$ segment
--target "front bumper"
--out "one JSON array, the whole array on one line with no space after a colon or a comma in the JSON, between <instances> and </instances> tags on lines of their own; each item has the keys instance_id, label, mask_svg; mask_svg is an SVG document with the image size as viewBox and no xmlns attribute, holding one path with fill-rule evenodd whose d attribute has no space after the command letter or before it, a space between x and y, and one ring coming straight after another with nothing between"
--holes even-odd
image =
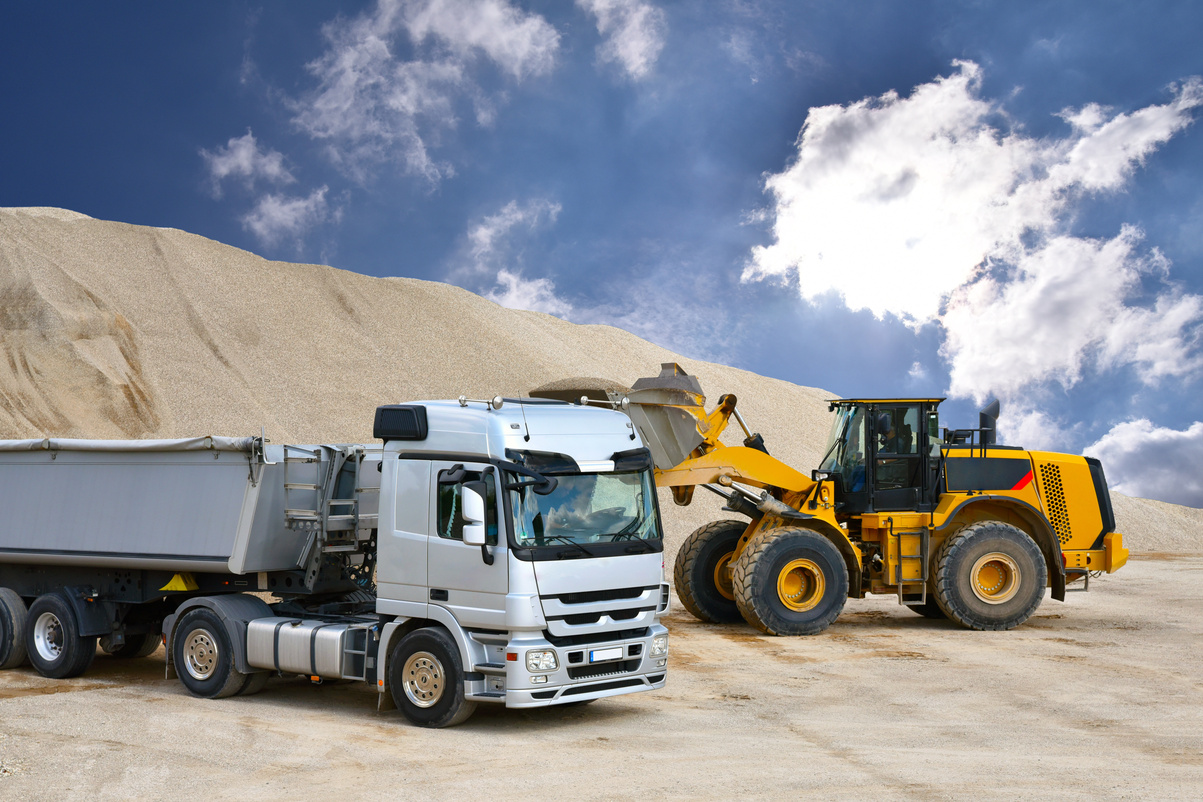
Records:
<instances>
[{"instance_id":1,"label":"front bumper","mask_svg":"<svg viewBox=\"0 0 1203 802\"><path fill-rule=\"evenodd\" d=\"M1112 573L1125 565L1129 557L1129 550L1123 546L1123 534L1116 532L1106 533L1103 539L1103 549L1091 550L1076 550L1063 552L1066 571L1077 569L1079 573L1083 571L1102 571L1108 573Z\"/></svg>"},{"instance_id":2,"label":"front bumper","mask_svg":"<svg viewBox=\"0 0 1203 802\"><path fill-rule=\"evenodd\" d=\"M582 701L662 688L666 683L668 655L652 656L652 639L668 632L661 624L654 623L641 636L566 645L554 645L540 633L516 633L505 649L506 654L514 654L516 658L505 662L504 674L485 678L483 692L469 693L468 698L480 701L504 702L506 707L517 708L539 707ZM553 651L556 655L558 667L552 671L532 672L527 669L526 656L527 651ZM618 653L591 663L591 656L600 652ZM536 681L545 676L545 682Z\"/></svg>"}]
</instances>

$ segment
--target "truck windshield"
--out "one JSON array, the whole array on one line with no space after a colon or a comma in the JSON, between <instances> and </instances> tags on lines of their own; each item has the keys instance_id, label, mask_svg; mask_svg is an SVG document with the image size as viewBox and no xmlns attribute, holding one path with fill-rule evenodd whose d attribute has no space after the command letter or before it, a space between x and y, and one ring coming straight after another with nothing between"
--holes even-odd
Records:
<instances>
[{"instance_id":1,"label":"truck windshield","mask_svg":"<svg viewBox=\"0 0 1203 802\"><path fill-rule=\"evenodd\" d=\"M847 492L859 492L865 490L865 425L864 408L859 405L840 405L837 410L824 458L819 469L843 477L843 489Z\"/></svg>"},{"instance_id":2,"label":"truck windshield","mask_svg":"<svg viewBox=\"0 0 1203 802\"><path fill-rule=\"evenodd\" d=\"M557 488L547 495L536 494L528 487L510 491L514 533L520 547L556 546L568 543L583 544L606 543L628 540L659 540L661 536L655 513L654 493L649 470L633 472L557 475Z\"/></svg>"}]
</instances>

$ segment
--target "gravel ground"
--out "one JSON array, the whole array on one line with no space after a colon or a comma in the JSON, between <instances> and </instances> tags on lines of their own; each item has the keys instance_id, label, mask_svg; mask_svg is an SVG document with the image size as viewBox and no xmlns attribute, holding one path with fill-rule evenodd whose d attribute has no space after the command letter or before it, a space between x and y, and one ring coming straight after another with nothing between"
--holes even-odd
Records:
<instances>
[{"instance_id":1,"label":"gravel ground","mask_svg":"<svg viewBox=\"0 0 1203 802\"><path fill-rule=\"evenodd\" d=\"M670 615L670 677L667 689L571 707L524 711L484 708L459 728L433 731L410 727L396 712L376 713L374 693L356 684L316 687L297 679L274 679L259 696L215 701L191 698L177 681L163 680L163 652L133 663L99 656L90 673L76 680L51 681L24 668L0 674L0 800L213 798L218 799L465 797L617 799L639 796L680 798L812 796L885 799L1148 798L1198 799L1203 777L1203 557L1136 558L1124 571L1061 603L1046 601L1026 625L1006 633L971 632L911 614L886 597L850 601L843 616L824 634L807 638L772 638L742 626L704 626L679 609Z\"/></svg>"}]
</instances>

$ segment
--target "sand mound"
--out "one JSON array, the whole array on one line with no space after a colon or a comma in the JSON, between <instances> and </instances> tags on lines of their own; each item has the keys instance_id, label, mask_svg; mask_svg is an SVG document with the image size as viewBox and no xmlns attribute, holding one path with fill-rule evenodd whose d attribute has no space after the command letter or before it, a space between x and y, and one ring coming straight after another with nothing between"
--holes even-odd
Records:
<instances>
[{"instance_id":1,"label":"sand mound","mask_svg":"<svg viewBox=\"0 0 1203 802\"><path fill-rule=\"evenodd\" d=\"M697 376L713 402L723 392L736 393L748 425L764 434L771 453L804 470L818 463L830 423L826 393L724 366L686 359L611 326L578 326L541 313L511 310L451 285L401 278L374 278L328 267L277 262L185 232L102 221L58 208L0 209L0 439L50 436L135 438L257 433L262 426L275 442L370 441L374 409L378 404L426 398L520 396L537 387L589 380L629 387L639 377L656 375L662 362L675 361ZM1133 499L1116 505L1122 529L1133 519L1131 548L1203 551L1194 510ZM662 496L671 548L697 526L722 515L718 502L702 495L684 510Z\"/></svg>"}]
</instances>

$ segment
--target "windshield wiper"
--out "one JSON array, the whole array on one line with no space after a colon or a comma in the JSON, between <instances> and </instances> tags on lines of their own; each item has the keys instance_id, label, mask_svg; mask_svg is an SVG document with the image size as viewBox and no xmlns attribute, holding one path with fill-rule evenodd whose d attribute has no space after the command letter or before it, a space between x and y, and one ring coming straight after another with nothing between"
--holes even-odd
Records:
<instances>
[{"instance_id":1,"label":"windshield wiper","mask_svg":"<svg viewBox=\"0 0 1203 802\"><path fill-rule=\"evenodd\" d=\"M651 551L655 551L655 546L648 540L635 533L636 529L645 519L636 518L629 524L617 533L609 533L612 542L616 542L623 539L629 539L638 541L645 547L644 552Z\"/></svg>"},{"instance_id":2,"label":"windshield wiper","mask_svg":"<svg viewBox=\"0 0 1203 802\"><path fill-rule=\"evenodd\" d=\"M594 557L595 555L578 542L564 535L552 535L544 534L543 537L546 540L557 540L566 543L575 547L589 557ZM557 552L557 558L571 554L571 552L562 552Z\"/></svg>"}]
</instances>

